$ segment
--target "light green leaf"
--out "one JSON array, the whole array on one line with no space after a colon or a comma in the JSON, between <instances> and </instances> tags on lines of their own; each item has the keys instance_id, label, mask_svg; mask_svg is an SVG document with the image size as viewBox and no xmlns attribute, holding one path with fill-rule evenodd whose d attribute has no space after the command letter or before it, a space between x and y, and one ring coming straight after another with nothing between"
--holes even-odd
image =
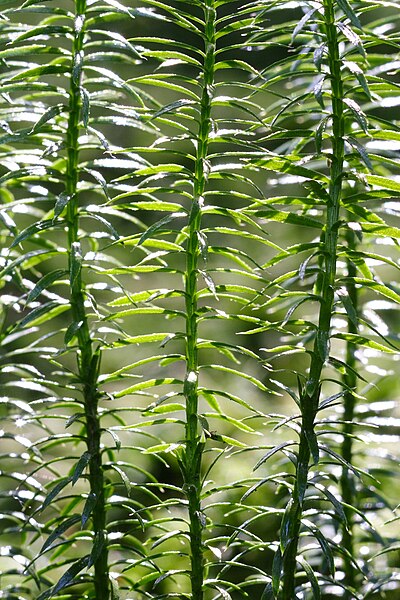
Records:
<instances>
[{"instance_id":1,"label":"light green leaf","mask_svg":"<svg viewBox=\"0 0 400 600\"><path fill-rule=\"evenodd\" d=\"M368 184L372 185L377 186L398 192L400 192L400 183L394 179L389 179L391 178L375 175L369 174L364 177Z\"/></svg>"},{"instance_id":2,"label":"light green leaf","mask_svg":"<svg viewBox=\"0 0 400 600\"><path fill-rule=\"evenodd\" d=\"M340 339L351 342L353 344L361 346L370 348L375 350L389 354L398 354L400 351L393 350L393 349L372 340L364 336L359 335L350 333L336 333L331 336L334 338Z\"/></svg>"},{"instance_id":3,"label":"light green leaf","mask_svg":"<svg viewBox=\"0 0 400 600\"><path fill-rule=\"evenodd\" d=\"M269 389L260 381L256 378L246 373L232 368L217 364L206 364L201 366L201 369L210 369L224 372L233 375L237 376L246 380L253 384L255 386L263 391L269 391Z\"/></svg>"},{"instance_id":4,"label":"light green leaf","mask_svg":"<svg viewBox=\"0 0 400 600\"><path fill-rule=\"evenodd\" d=\"M114 394L114 398L120 398L133 393L139 392L145 389L150 389L162 385L181 384L182 386L183 380L174 378L169 377L165 378L151 379L135 384Z\"/></svg>"}]
</instances>

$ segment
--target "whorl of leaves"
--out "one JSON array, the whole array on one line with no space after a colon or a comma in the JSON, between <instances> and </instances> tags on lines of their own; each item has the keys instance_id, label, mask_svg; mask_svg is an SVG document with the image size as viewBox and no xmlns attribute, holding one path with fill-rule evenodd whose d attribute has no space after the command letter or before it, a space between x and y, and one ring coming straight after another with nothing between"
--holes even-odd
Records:
<instances>
[{"instance_id":1,"label":"whorl of leaves","mask_svg":"<svg viewBox=\"0 0 400 600\"><path fill-rule=\"evenodd\" d=\"M399 18L396 2L327 0L318 2L211 0L120 0L5 0L0 7L0 113L1 459L0 597L9 600L163 598L206 600L325 598L396 598L399 588L396 494L398 426L394 369L400 346L396 322L400 297L398 280L399 118Z\"/></svg>"}]
</instances>

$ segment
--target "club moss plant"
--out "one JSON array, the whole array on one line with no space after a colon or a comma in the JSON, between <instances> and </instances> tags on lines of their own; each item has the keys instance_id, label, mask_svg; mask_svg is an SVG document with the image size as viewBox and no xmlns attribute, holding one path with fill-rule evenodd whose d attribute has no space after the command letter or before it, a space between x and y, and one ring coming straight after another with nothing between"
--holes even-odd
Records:
<instances>
[{"instance_id":1,"label":"club moss plant","mask_svg":"<svg viewBox=\"0 0 400 600\"><path fill-rule=\"evenodd\" d=\"M399 590L397 500L397 455L398 429L395 368L398 355L399 256L398 87L399 17L396 3L384 0L325 0L315 2L214 0L64 0L4 0L0 8L0 160L1 410L1 597L9 599L117 600L139 598L208 600L379 599L395 600Z\"/></svg>"}]
</instances>

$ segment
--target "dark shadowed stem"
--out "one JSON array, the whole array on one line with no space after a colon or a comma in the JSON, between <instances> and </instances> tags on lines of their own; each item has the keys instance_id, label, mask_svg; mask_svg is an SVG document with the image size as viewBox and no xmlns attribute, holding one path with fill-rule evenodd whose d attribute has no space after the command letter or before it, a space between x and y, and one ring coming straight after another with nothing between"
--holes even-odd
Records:
<instances>
[{"instance_id":1,"label":"dark shadowed stem","mask_svg":"<svg viewBox=\"0 0 400 600\"><path fill-rule=\"evenodd\" d=\"M345 388L344 400L343 431L344 436L341 451L341 455L348 463L352 464L353 454L353 424L355 405L355 396L353 392L356 390L357 382L356 371L357 365L355 344L347 341L346 354L346 363L349 367L343 377L343 381ZM349 554L343 557L345 577L343 583L350 588L356 589L356 570L350 557L354 556L353 527L354 529L353 511L345 505L355 506L355 484L353 474L343 466L340 481L342 499L345 504L344 509L348 526L342 523L342 545ZM347 263L347 274L349 279L346 285L347 294L354 309L354 314L358 315L358 303L357 290L353 279L357 274L357 269L353 262L348 258ZM356 245L355 234L350 228L346 234L347 245L350 250L354 250ZM349 318L348 327L349 333L357 334L357 322ZM351 593L345 592L346 600L352 597Z\"/></svg>"},{"instance_id":2,"label":"dark shadowed stem","mask_svg":"<svg viewBox=\"0 0 400 600\"><path fill-rule=\"evenodd\" d=\"M205 24L205 54L199 128L198 132L194 179L194 189L193 200L189 218L189 231L186 255L185 290L186 306L186 374L184 388L186 403L186 444L184 461L185 481L185 490L188 500L190 536L191 576L192 600L203 600L204 561L203 552L203 540L204 516L201 509L201 470L204 442L199 434L198 413L198 374L197 335L198 315L197 310L198 260L203 239L201 235L201 212L207 176L206 160L209 140L211 107L214 76L215 50L215 25L216 13L213 0L206 0L204 4Z\"/></svg>"},{"instance_id":3,"label":"dark shadowed stem","mask_svg":"<svg viewBox=\"0 0 400 600\"><path fill-rule=\"evenodd\" d=\"M314 430L314 425L319 402L322 370L325 362L329 355L330 328L334 302L334 290L336 274L337 248L340 203L342 188L344 145L344 118L343 85L340 67L339 42L335 21L334 0L324 0L323 4L327 49L327 59L331 84L332 102L332 145L330 169L329 199L327 205L325 229L322 244L322 250L324 258L320 295L320 309L318 326L310 366L309 376L300 397L302 420L294 487L291 501L287 509L285 521L289 525L281 533L281 546L283 550L283 563L282 588L279 596L281 600L295 600L295 584L296 564L302 515L311 455L313 455L314 461L318 460L317 442Z\"/></svg>"},{"instance_id":4,"label":"dark shadowed stem","mask_svg":"<svg viewBox=\"0 0 400 600\"><path fill-rule=\"evenodd\" d=\"M71 75L67 143L66 192L68 198L67 213L69 252L70 295L73 323L78 341L78 367L84 402L86 427L87 449L90 455L89 472L90 494L96 500L92 515L94 541L97 549L94 564L94 584L96 600L109 600L109 584L108 561L105 528L106 521L103 472L100 447L101 441L101 430L98 409L99 394L97 382L100 364L100 352L93 348L85 306L85 294L81 271L82 265L82 253L78 236L79 220L78 204L79 156L79 144L78 139L81 120L81 74L83 59L83 45L85 33L86 0L75 0L76 11L73 50L73 62Z\"/></svg>"}]
</instances>

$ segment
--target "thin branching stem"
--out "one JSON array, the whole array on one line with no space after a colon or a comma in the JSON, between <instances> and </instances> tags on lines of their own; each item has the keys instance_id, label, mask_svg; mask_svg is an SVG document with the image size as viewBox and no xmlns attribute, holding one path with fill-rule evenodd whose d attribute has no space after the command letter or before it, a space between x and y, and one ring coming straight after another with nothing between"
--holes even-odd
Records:
<instances>
[{"instance_id":1,"label":"thin branching stem","mask_svg":"<svg viewBox=\"0 0 400 600\"><path fill-rule=\"evenodd\" d=\"M343 555L345 577L343 582L348 588L356 589L356 571L351 557L355 556L354 551L354 512L350 507L357 505L355 494L355 484L353 475L347 468L343 466L340 481L341 493L347 522L342 524L342 545L348 553ZM344 400L344 413L343 440L341 448L341 455L346 462L353 464L353 438L354 428L353 423L356 399L354 394L357 384L356 368L357 370L356 345L348 340L346 347L346 364L348 368L343 376L343 383L345 387ZM358 294L354 278L357 274L356 266L349 257L347 261L347 271L348 281L346 285L346 292L354 310L354 314L358 315ZM346 234L347 245L350 250L354 250L356 245L355 233L350 228ZM347 331L351 334L358 334L358 329L356 319L349 319ZM352 597L350 592L345 592L344 598L348 599Z\"/></svg>"},{"instance_id":2,"label":"thin branching stem","mask_svg":"<svg viewBox=\"0 0 400 600\"><path fill-rule=\"evenodd\" d=\"M81 93L81 78L85 29L86 0L76 0L76 11L74 25L73 58L70 87L69 110L67 141L66 192L68 197L67 214L69 250L70 295L73 323L78 341L78 367L84 402L85 412L87 450L89 454L89 473L90 493L95 502L92 514L94 542L96 548L94 564L94 580L95 596L97 600L109 600L109 581L107 549L105 528L106 522L104 483L101 454L101 429L98 411L99 393L97 380L100 366L100 353L93 346L85 305L85 292L82 277L82 253L79 238L79 205L78 192L79 170L79 134L82 108Z\"/></svg>"},{"instance_id":3,"label":"thin branching stem","mask_svg":"<svg viewBox=\"0 0 400 600\"><path fill-rule=\"evenodd\" d=\"M203 600L204 563L202 538L205 518L201 509L201 471L204 443L203 436L199 436L198 415L198 372L197 333L198 323L197 300L198 278L198 261L201 250L201 212L207 176L206 162L211 124L211 109L215 56L215 25L216 13L213 0L204 0L205 26L205 54L199 128L198 132L194 179L194 189L192 205L189 218L189 230L186 255L185 290L186 306L186 373L184 391L186 402L186 444L184 465L185 473L185 488L188 500L190 532L191 578L192 600Z\"/></svg>"},{"instance_id":4,"label":"thin branching stem","mask_svg":"<svg viewBox=\"0 0 400 600\"><path fill-rule=\"evenodd\" d=\"M340 203L342 191L344 148L344 117L343 86L339 48L338 33L335 20L334 0L324 0L323 4L327 49L327 59L330 77L332 100L332 146L330 170L329 199L327 203L326 220L322 246L322 251L324 259L321 283L319 321L310 366L309 376L300 396L301 414L301 428L294 487L291 499L285 517L285 525L281 532L281 545L283 552L282 565L283 571L280 600L293 600L295 596L295 588L296 562L302 516L311 456L315 463L318 459L318 449L314 426L320 397L322 369L329 354L331 321L334 303L334 290L335 286Z\"/></svg>"}]
</instances>

